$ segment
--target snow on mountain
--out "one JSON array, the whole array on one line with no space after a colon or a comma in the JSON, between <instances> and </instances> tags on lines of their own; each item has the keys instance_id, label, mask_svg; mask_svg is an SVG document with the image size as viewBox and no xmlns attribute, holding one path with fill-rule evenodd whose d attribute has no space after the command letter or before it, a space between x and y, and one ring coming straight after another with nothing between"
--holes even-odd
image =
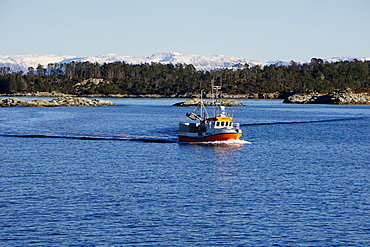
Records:
<instances>
[{"instance_id":1,"label":"snow on mountain","mask_svg":"<svg viewBox=\"0 0 370 247\"><path fill-rule=\"evenodd\" d=\"M192 64L198 70L210 70L220 68L230 68L243 67L245 63L250 66L254 66L258 65L263 66L275 64L282 65L289 65L291 61L277 60L248 60L242 57L238 57L222 55L207 55L185 54L181 54L177 52L163 52L161 53L156 53L150 56L139 56L135 57L131 56L126 56L114 54L105 54L93 57L72 56L64 55L55 55L51 54L43 55L17 55L13 56L7 55L0 55L0 67L10 67L12 72L21 71L26 72L30 66L36 69L39 64L40 64L46 67L51 63L68 63L73 61L80 62L88 61L94 63L96 62L100 64L121 61L131 64L149 63L153 62L157 63L188 64ZM355 59L361 61L370 60L370 57L336 57L322 60L330 62L341 61L351 61ZM310 61L297 62L300 63L309 63Z\"/></svg>"},{"instance_id":2,"label":"snow on mountain","mask_svg":"<svg viewBox=\"0 0 370 247\"><path fill-rule=\"evenodd\" d=\"M346 61L352 61L356 60L361 61L370 61L370 57L347 57L349 56L345 57L343 56L341 57L335 57L327 59L325 59L323 60L329 62Z\"/></svg>"},{"instance_id":3,"label":"snow on mountain","mask_svg":"<svg viewBox=\"0 0 370 247\"><path fill-rule=\"evenodd\" d=\"M18 55L12 56L4 55L0 55L0 67L10 67L11 71L15 72L16 71L27 71L29 67L33 67L35 69L40 64L44 66L46 66L51 63L55 63L75 56L58 55L48 54L46 55Z\"/></svg>"}]
</instances>

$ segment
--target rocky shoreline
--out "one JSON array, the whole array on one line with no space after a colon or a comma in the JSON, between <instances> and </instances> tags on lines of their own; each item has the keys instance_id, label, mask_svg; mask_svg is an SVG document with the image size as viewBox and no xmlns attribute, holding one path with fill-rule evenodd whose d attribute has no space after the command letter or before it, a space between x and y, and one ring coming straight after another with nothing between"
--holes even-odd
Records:
<instances>
[{"instance_id":1,"label":"rocky shoreline","mask_svg":"<svg viewBox=\"0 0 370 247\"><path fill-rule=\"evenodd\" d=\"M357 104L370 105L370 88L363 88L355 89L347 88L343 90L335 90L327 94L312 93L308 94L296 93L282 93L278 92L272 93L261 93L239 94L227 95L229 94L223 94L223 98L230 99L284 99L283 103L304 104ZM18 96L23 97L51 97L75 99L87 99L83 97L96 98L191 98L190 102L183 102L174 104L177 106L193 106L199 104L196 102L191 103L191 100L195 100L200 98L199 94L164 95L158 94L133 95L129 94L111 94L107 95L99 94L84 95L84 97L77 95L66 94L57 92L33 92L31 93L24 93L2 94L3 96L14 97ZM41 106L59 106L57 103L44 101L41 100L29 101L22 103L14 103L20 101L17 99L13 100L0 98L0 107L10 105L18 104L18 105ZM72 103L72 106L100 106L101 103L91 102L81 102ZM230 102L224 101L225 106L241 106ZM204 99L212 98L211 95L203 95ZM61 106L70 106L63 102ZM111 105L107 103L102 103L104 105Z\"/></svg>"},{"instance_id":2,"label":"rocky shoreline","mask_svg":"<svg viewBox=\"0 0 370 247\"><path fill-rule=\"evenodd\" d=\"M28 93L22 92L24 93L0 94L0 96L17 97L65 97L69 96L78 97L101 98L200 98L201 94L175 94L171 95L153 94L143 94L139 95L127 94L98 94L82 95L66 94L58 92L26 92ZM282 99L286 96L278 92L273 93L260 93L238 94L233 94L231 95L227 94L223 94L223 98L232 99ZM207 94L202 97L212 99L212 94Z\"/></svg>"},{"instance_id":3,"label":"rocky shoreline","mask_svg":"<svg viewBox=\"0 0 370 247\"><path fill-rule=\"evenodd\" d=\"M335 90L327 94L314 94L316 93L308 94L295 94L284 99L283 103L306 104L328 104L351 105L370 105L370 94L366 92L354 92L352 89L348 88L343 90Z\"/></svg>"},{"instance_id":4,"label":"rocky shoreline","mask_svg":"<svg viewBox=\"0 0 370 247\"><path fill-rule=\"evenodd\" d=\"M87 107L108 106L115 105L110 101L98 99L93 99L93 100L81 97L63 96L65 97L57 97L50 101L43 100L39 99L35 100L20 100L16 98L0 98L0 107L13 107L17 106L26 107L62 107L60 106L69 107Z\"/></svg>"}]
</instances>

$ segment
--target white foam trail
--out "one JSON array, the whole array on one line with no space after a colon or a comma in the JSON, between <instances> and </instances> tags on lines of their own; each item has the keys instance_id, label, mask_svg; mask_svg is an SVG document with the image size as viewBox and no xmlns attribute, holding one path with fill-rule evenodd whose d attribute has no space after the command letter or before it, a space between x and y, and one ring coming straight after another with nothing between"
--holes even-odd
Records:
<instances>
[{"instance_id":1,"label":"white foam trail","mask_svg":"<svg viewBox=\"0 0 370 247\"><path fill-rule=\"evenodd\" d=\"M251 144L251 142L243 140L235 140L232 139L228 140L220 141L202 142L193 142L188 144L208 145L223 146L240 146L246 144Z\"/></svg>"}]
</instances>

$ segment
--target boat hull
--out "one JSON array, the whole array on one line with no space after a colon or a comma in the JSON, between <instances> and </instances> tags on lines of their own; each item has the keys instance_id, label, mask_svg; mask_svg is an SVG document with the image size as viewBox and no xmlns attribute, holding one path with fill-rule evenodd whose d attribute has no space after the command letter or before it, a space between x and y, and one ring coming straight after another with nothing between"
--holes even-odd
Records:
<instances>
[{"instance_id":1,"label":"boat hull","mask_svg":"<svg viewBox=\"0 0 370 247\"><path fill-rule=\"evenodd\" d=\"M192 137L179 135L178 138L179 138L179 142L212 142L217 141L234 140L238 140L242 135L242 133L220 133L222 134L217 134L206 136L196 137Z\"/></svg>"}]
</instances>

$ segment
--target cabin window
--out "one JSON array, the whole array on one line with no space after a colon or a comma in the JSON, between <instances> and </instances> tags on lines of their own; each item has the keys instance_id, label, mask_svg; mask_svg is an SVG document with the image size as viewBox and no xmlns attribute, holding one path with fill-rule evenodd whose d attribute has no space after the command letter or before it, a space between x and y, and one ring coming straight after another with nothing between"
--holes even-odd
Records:
<instances>
[{"instance_id":1,"label":"cabin window","mask_svg":"<svg viewBox=\"0 0 370 247\"><path fill-rule=\"evenodd\" d=\"M216 122L216 126L219 126L220 122Z\"/></svg>"},{"instance_id":2,"label":"cabin window","mask_svg":"<svg viewBox=\"0 0 370 247\"><path fill-rule=\"evenodd\" d=\"M221 126L224 126L225 122L222 121L221 124Z\"/></svg>"}]
</instances>

